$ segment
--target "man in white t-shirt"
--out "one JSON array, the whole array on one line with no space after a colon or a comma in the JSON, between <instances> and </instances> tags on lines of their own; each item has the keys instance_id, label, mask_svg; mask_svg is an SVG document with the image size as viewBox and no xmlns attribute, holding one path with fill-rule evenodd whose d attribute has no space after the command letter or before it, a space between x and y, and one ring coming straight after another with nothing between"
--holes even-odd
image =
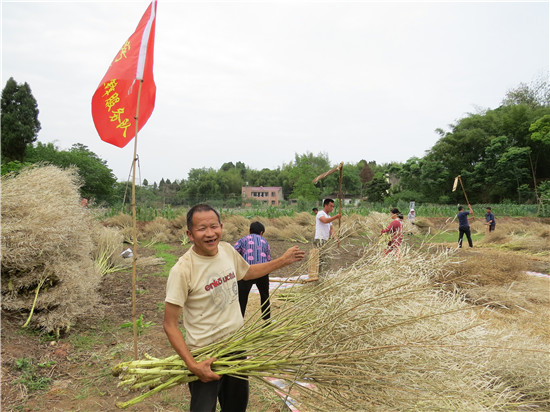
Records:
<instances>
[{"instance_id":1,"label":"man in white t-shirt","mask_svg":"<svg viewBox=\"0 0 550 412\"><path fill-rule=\"evenodd\" d=\"M165 303L164 330L172 346L188 367L188 369L200 379L189 384L191 395L191 411L214 411L218 398L223 411L246 411L249 391L247 380L226 375L222 377L211 370L211 364L217 359L211 358L197 363L190 351L216 342L236 332L244 324L239 303L237 281L255 279L288 265L303 259L305 253L297 247L290 248L280 258L250 266L229 243L221 242L222 226L218 212L209 205L199 204L190 209L187 215L187 235L194 245L178 261L171 270L168 278ZM186 335L185 339L179 328L182 312Z\"/></svg>"},{"instance_id":2,"label":"man in white t-shirt","mask_svg":"<svg viewBox=\"0 0 550 412\"><path fill-rule=\"evenodd\" d=\"M319 211L316 216L316 224L314 242L315 246L320 249L319 260L319 274L325 273L328 268L329 263L327 255L322 251L324 250L323 245L331 239L335 237L332 223L335 220L341 218L342 215L339 213L331 217L330 214L334 208L334 199L326 198L323 203L323 210Z\"/></svg>"}]
</instances>

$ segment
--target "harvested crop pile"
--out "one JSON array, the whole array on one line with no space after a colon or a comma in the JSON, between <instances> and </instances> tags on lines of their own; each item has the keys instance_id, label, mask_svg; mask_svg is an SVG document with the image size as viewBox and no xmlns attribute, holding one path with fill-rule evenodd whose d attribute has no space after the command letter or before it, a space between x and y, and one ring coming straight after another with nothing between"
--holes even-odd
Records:
<instances>
[{"instance_id":1,"label":"harvested crop pile","mask_svg":"<svg viewBox=\"0 0 550 412\"><path fill-rule=\"evenodd\" d=\"M27 168L17 175L2 176L2 233L2 269L1 276L2 308L11 311L34 312L31 321L33 325L58 334L63 330L68 330L79 315L95 310L99 298L96 291L102 276L95 265L91 254L94 248L92 233L98 226L86 209L80 206L79 185L78 176L75 170L62 170L53 166Z\"/></svg>"},{"instance_id":2,"label":"harvested crop pile","mask_svg":"<svg viewBox=\"0 0 550 412\"><path fill-rule=\"evenodd\" d=\"M383 256L375 246L365 250L364 256L352 266L331 275L319 283L285 289L285 298L268 325L254 316L233 336L194 353L197 360L216 357L212 367L218 373L249 377L273 390L280 390L264 378L275 378L285 382L292 391L292 397L309 411L390 410L476 410L525 409L548 406L548 397L545 385L548 348L536 341L510 335L500 343L478 318L474 309L458 295L434 288L432 281L452 257L445 252L426 254L405 249L400 260ZM115 366L113 372L121 377L121 385L150 390L118 407L126 407L156 392L196 379L186 368L179 358L175 357L127 362ZM235 347L247 353L247 360L234 360Z\"/></svg>"}]
</instances>

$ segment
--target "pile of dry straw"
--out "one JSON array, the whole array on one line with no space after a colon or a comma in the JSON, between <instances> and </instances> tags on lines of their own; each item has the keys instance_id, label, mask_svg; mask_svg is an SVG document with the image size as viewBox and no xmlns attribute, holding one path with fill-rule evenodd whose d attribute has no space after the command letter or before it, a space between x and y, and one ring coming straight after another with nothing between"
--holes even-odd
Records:
<instances>
[{"instance_id":1,"label":"pile of dry straw","mask_svg":"<svg viewBox=\"0 0 550 412\"><path fill-rule=\"evenodd\" d=\"M2 176L2 240L1 244L2 258L2 309L31 314L31 324L49 332L59 333L70 328L79 316L98 309L99 298L97 291L101 279L102 271L95 262L101 258L106 266L113 266L123 244L120 235L102 227L80 203L79 190L80 184L76 170L62 170L53 166L27 168L17 175Z\"/></svg>"}]
</instances>

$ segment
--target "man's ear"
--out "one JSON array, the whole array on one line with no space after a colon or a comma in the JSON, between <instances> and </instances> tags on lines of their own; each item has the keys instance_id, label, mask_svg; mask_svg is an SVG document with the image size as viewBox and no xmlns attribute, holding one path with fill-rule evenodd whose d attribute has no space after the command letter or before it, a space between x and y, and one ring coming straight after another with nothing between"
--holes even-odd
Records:
<instances>
[{"instance_id":1,"label":"man's ear","mask_svg":"<svg viewBox=\"0 0 550 412\"><path fill-rule=\"evenodd\" d=\"M187 230L186 233L188 237L191 242L194 242L194 239L191 231Z\"/></svg>"}]
</instances>

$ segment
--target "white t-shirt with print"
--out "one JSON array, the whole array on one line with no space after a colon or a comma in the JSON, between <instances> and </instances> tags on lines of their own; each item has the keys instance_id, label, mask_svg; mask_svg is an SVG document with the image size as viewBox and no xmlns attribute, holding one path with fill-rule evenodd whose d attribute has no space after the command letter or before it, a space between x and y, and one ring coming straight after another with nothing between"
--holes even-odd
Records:
<instances>
[{"instance_id":1,"label":"white t-shirt with print","mask_svg":"<svg viewBox=\"0 0 550 412\"><path fill-rule=\"evenodd\" d=\"M225 242L220 242L218 246L218 253L214 256L202 256L190 249L181 257L171 270L168 277L165 301L183 308L183 321L186 332L186 342L190 350L203 347L220 340L238 330L244 324L239 305L237 281L243 278L250 266L230 244Z\"/></svg>"},{"instance_id":2,"label":"white t-shirt with print","mask_svg":"<svg viewBox=\"0 0 550 412\"><path fill-rule=\"evenodd\" d=\"M330 234L330 229L332 225L332 222L328 223L324 223L320 221L320 217L324 216L322 217L330 218L330 214L329 216L324 210L322 210L317 213L316 218L315 239L329 240Z\"/></svg>"}]
</instances>

